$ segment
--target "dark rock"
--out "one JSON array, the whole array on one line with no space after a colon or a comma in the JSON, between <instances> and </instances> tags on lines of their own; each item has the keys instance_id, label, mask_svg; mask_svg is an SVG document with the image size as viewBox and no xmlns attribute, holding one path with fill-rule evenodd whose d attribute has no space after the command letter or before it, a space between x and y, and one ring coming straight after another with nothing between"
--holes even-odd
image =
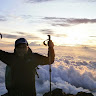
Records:
<instances>
[{"instance_id":1,"label":"dark rock","mask_svg":"<svg viewBox=\"0 0 96 96\"><path fill-rule=\"evenodd\" d=\"M66 96L76 96L72 94L65 94L67 95L63 95Z\"/></svg>"},{"instance_id":2,"label":"dark rock","mask_svg":"<svg viewBox=\"0 0 96 96\"><path fill-rule=\"evenodd\" d=\"M79 92L75 95L78 96L95 96L91 93L87 93L83 92Z\"/></svg>"},{"instance_id":3,"label":"dark rock","mask_svg":"<svg viewBox=\"0 0 96 96\"><path fill-rule=\"evenodd\" d=\"M63 96L74 96L76 95L70 94L66 94Z\"/></svg>"},{"instance_id":4,"label":"dark rock","mask_svg":"<svg viewBox=\"0 0 96 96\"><path fill-rule=\"evenodd\" d=\"M63 89L56 88L56 89L52 91L51 96L66 96L66 94L61 90ZM42 96L50 96L50 92L46 93Z\"/></svg>"},{"instance_id":5,"label":"dark rock","mask_svg":"<svg viewBox=\"0 0 96 96\"><path fill-rule=\"evenodd\" d=\"M62 89L57 88L55 89L51 92L51 96L95 96L91 93L79 92L75 95L71 94L67 94L62 91ZM46 93L42 96L50 96L50 92Z\"/></svg>"}]
</instances>

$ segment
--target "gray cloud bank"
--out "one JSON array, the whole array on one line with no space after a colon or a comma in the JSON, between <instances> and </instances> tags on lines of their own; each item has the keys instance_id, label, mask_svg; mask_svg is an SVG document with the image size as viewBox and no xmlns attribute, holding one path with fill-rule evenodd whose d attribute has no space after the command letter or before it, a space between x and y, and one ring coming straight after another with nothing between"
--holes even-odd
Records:
<instances>
[{"instance_id":1,"label":"gray cloud bank","mask_svg":"<svg viewBox=\"0 0 96 96\"><path fill-rule=\"evenodd\" d=\"M38 31L43 32L41 33L46 34L49 35L47 34L53 35L55 33L50 29L42 29Z\"/></svg>"},{"instance_id":2,"label":"gray cloud bank","mask_svg":"<svg viewBox=\"0 0 96 96\"><path fill-rule=\"evenodd\" d=\"M16 32L17 34L16 35L6 34L2 34L3 36L3 38L16 39L20 38L24 38L33 40L37 39L36 40L40 39L40 38L28 33L28 34L24 32Z\"/></svg>"},{"instance_id":3,"label":"gray cloud bank","mask_svg":"<svg viewBox=\"0 0 96 96\"><path fill-rule=\"evenodd\" d=\"M38 3L43 2L52 1L54 0L27 0L28 3L36 3L37 2Z\"/></svg>"},{"instance_id":4,"label":"gray cloud bank","mask_svg":"<svg viewBox=\"0 0 96 96\"><path fill-rule=\"evenodd\" d=\"M28 45L33 46L39 46L41 45L36 43L38 42L32 42Z\"/></svg>"},{"instance_id":5,"label":"gray cloud bank","mask_svg":"<svg viewBox=\"0 0 96 96\"><path fill-rule=\"evenodd\" d=\"M22 32L17 32L15 33L14 34L14 35L6 33L2 34L3 38L1 39L3 40L7 38L8 40L9 41L1 42L0 41L0 46L3 47L7 47L5 46L9 47L7 46L13 46L15 41L14 42L13 41L11 45L9 42L11 38L11 40L14 39L15 40L19 38L26 38L28 40L34 40L32 41L36 40L40 40L42 39L31 34L29 34ZM33 46L41 46L35 42L32 42L28 45ZM8 45L8 43L9 43L9 44Z\"/></svg>"},{"instance_id":6,"label":"gray cloud bank","mask_svg":"<svg viewBox=\"0 0 96 96\"><path fill-rule=\"evenodd\" d=\"M7 21L6 17L1 15L0 16L0 21Z\"/></svg>"},{"instance_id":7,"label":"gray cloud bank","mask_svg":"<svg viewBox=\"0 0 96 96\"><path fill-rule=\"evenodd\" d=\"M32 3L36 3L37 1L37 3L50 1L58 1L62 2L60 1L69 2L96 2L96 0L26 0L27 2Z\"/></svg>"},{"instance_id":8,"label":"gray cloud bank","mask_svg":"<svg viewBox=\"0 0 96 96\"><path fill-rule=\"evenodd\" d=\"M41 29L38 31L45 35L51 35L57 37L67 37L67 34L55 34L57 33L50 29Z\"/></svg>"},{"instance_id":9,"label":"gray cloud bank","mask_svg":"<svg viewBox=\"0 0 96 96\"><path fill-rule=\"evenodd\" d=\"M77 18L64 18L50 17L44 17L46 18L42 18L49 21L50 20L52 26L58 26L56 25L68 27L71 26L79 24L83 24L92 23L96 23L96 19L92 19L82 18L81 19Z\"/></svg>"}]
</instances>

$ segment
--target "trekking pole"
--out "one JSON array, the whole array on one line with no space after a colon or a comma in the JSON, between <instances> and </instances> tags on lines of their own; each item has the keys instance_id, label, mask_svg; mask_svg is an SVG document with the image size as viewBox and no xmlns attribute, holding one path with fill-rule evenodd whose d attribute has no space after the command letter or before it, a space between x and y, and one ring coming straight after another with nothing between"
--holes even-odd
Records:
<instances>
[{"instance_id":1,"label":"trekking pole","mask_svg":"<svg viewBox=\"0 0 96 96\"><path fill-rule=\"evenodd\" d=\"M1 38L2 40L2 34L0 32Z\"/></svg>"},{"instance_id":2,"label":"trekking pole","mask_svg":"<svg viewBox=\"0 0 96 96\"><path fill-rule=\"evenodd\" d=\"M50 56L50 51L49 51L50 96L51 96L51 72L53 71L51 70L51 56ZM48 37L49 37L49 42L51 40L51 36L49 34ZM48 46L49 47L49 46ZM49 49L49 48L48 48Z\"/></svg>"},{"instance_id":3,"label":"trekking pole","mask_svg":"<svg viewBox=\"0 0 96 96\"><path fill-rule=\"evenodd\" d=\"M49 44L48 46L49 58L49 68L50 80L50 96L51 96L51 71L52 73L51 66L51 58L49 48ZM45 41L47 41L47 40L50 41L51 40L51 36L49 35L48 34L48 39L46 40L42 43L46 46L48 45L44 43L46 42Z\"/></svg>"}]
</instances>

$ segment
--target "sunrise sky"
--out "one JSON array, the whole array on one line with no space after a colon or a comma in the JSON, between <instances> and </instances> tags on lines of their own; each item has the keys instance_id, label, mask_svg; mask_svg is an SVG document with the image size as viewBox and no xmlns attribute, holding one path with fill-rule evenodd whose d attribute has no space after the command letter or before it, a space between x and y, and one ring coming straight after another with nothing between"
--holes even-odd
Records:
<instances>
[{"instance_id":1,"label":"sunrise sky","mask_svg":"<svg viewBox=\"0 0 96 96\"><path fill-rule=\"evenodd\" d=\"M48 38L47 35L50 34L55 45L64 46L70 46L83 45L87 45L96 46L96 11L95 13L96 7L96 0L0 0L0 31L2 34L4 39L0 40L0 47L9 46L13 46L16 39L22 37L26 38L30 44L30 46L34 46L34 45L38 46L39 44L43 44L41 43Z\"/></svg>"},{"instance_id":2,"label":"sunrise sky","mask_svg":"<svg viewBox=\"0 0 96 96\"><path fill-rule=\"evenodd\" d=\"M59 88L63 89L63 91L68 93L75 94L78 92L83 91L87 92L86 89L87 89L91 90L95 92L96 95L96 91L93 89L96 89L96 0L0 0L0 33L2 33L3 37L0 41L0 50L10 51L10 52L14 51L14 44L15 40L21 37L23 37L27 39L29 43L29 47L33 50L31 51L34 52L47 56L48 47L42 46L44 40L48 39L47 35L51 35L51 39L52 39L55 45L54 50L55 48L55 61L53 65L52 63L52 88ZM40 75L40 76L39 80L37 77L36 82L36 88L38 96L42 96L44 93L49 91L49 65L45 65L47 66L40 66L40 70L37 70ZM5 72L6 66L0 60L0 95L8 91L5 88Z\"/></svg>"}]
</instances>

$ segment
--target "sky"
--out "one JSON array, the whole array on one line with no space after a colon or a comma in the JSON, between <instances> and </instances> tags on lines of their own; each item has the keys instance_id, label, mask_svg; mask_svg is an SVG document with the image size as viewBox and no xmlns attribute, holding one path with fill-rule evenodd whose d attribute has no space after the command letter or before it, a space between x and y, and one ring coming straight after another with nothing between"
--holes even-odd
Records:
<instances>
[{"instance_id":1,"label":"sky","mask_svg":"<svg viewBox=\"0 0 96 96\"><path fill-rule=\"evenodd\" d=\"M14 46L14 43L16 39L23 37L27 39L31 47L32 46L37 46L42 45L42 42L48 38L47 35L51 35L53 41L55 45L60 46L74 46L81 45L96 46L96 22L96 11L95 13L96 7L96 1L94 0L0 0L0 33L2 33L4 39L0 40L0 47L5 48L3 47L10 46Z\"/></svg>"},{"instance_id":2,"label":"sky","mask_svg":"<svg viewBox=\"0 0 96 96\"><path fill-rule=\"evenodd\" d=\"M14 47L14 43L16 39L23 37L27 39L31 47L33 52L42 52L39 54L47 55L47 48L44 47L46 46L40 46L44 40L48 39L47 35L51 35L51 38L55 45L55 52L56 56L54 64L52 66L52 82L53 86L52 87L53 89L57 88L61 88L62 89L67 93L71 92L72 94L76 94L77 92L82 91L82 90L86 92L86 89L91 90L96 89L96 58L95 58L96 53L96 11L95 13L96 7L96 0L0 0L0 33L2 33L3 37L0 41L0 49L6 50L10 50ZM45 66L41 67L40 65L40 70L38 70L38 73L40 73L40 79L36 79L36 83L38 96L42 96L41 93L44 94L44 93L49 91L49 73L48 66ZM0 95L6 92L4 82L5 68L5 64L2 64L2 62L0 62ZM78 46L84 46L79 48ZM95 47L88 47L90 46L95 46ZM75 78L71 78L74 77L75 75ZM32 47L35 46L34 48ZM76 46L75 48L73 47Z\"/></svg>"}]
</instances>

